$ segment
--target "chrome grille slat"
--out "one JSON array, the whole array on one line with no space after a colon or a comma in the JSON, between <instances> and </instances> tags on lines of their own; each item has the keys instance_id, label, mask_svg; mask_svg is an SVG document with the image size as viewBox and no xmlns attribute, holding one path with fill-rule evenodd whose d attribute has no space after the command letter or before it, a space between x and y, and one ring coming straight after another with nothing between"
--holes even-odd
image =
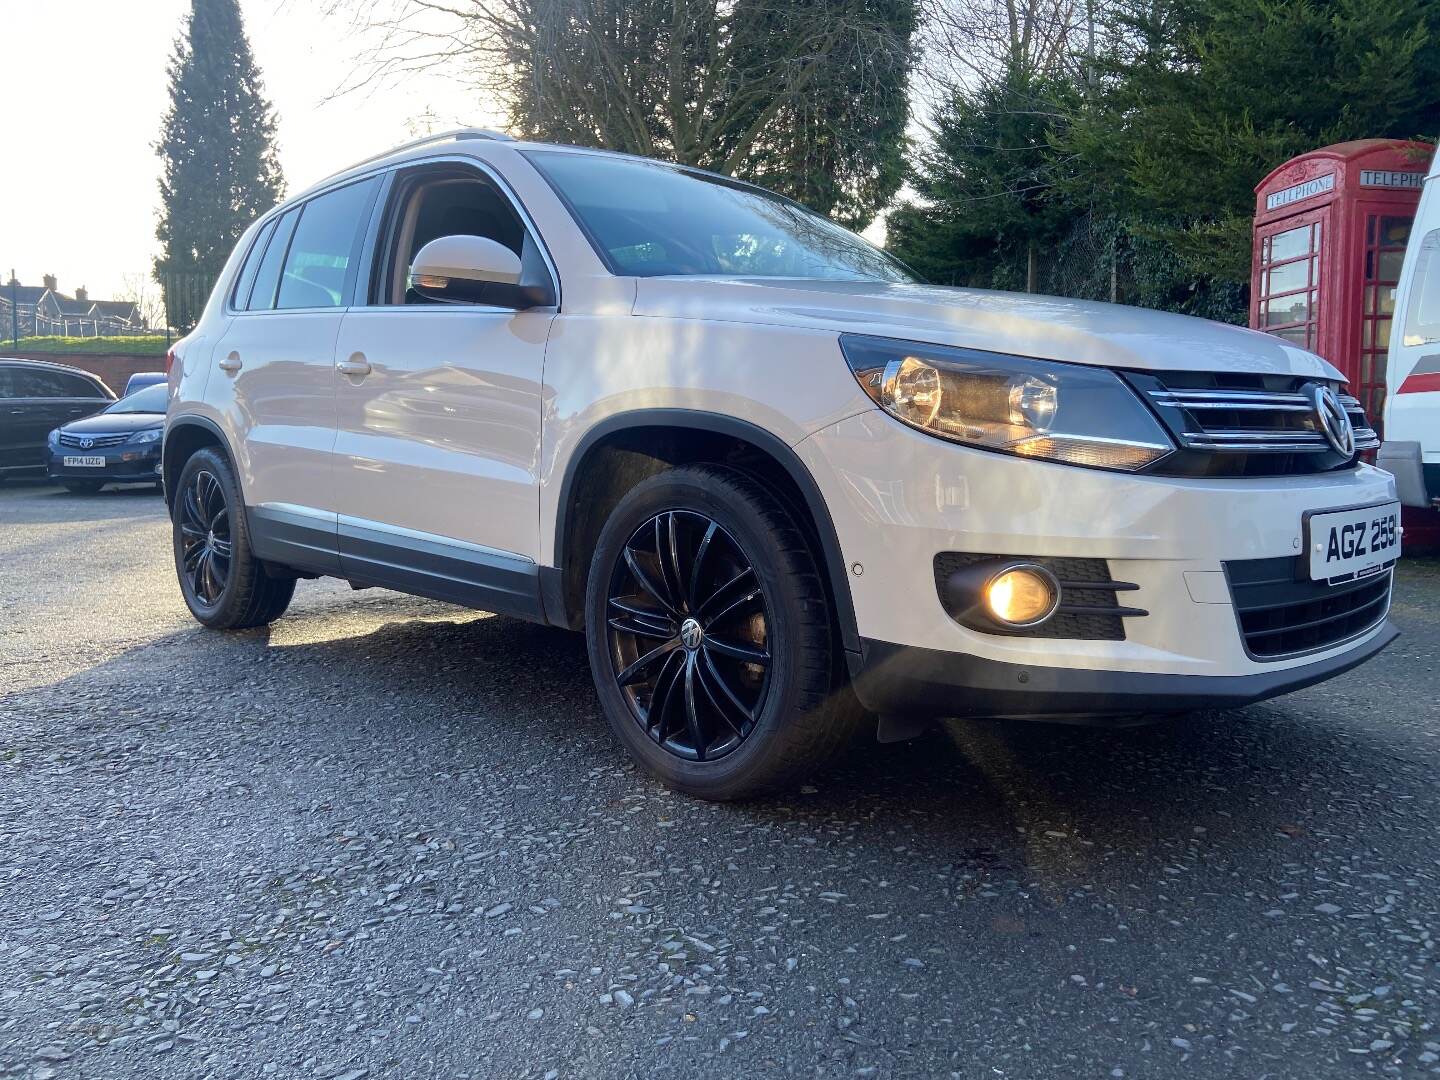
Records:
<instances>
[{"instance_id":1,"label":"chrome grille slat","mask_svg":"<svg viewBox=\"0 0 1440 1080\"><path fill-rule=\"evenodd\" d=\"M1307 410L1312 407L1304 394L1238 390L1234 391L1160 390L1150 392L1151 396L1157 403L1189 407L1193 404L1203 407L1219 408L1238 405L1246 405L1256 407L1276 408L1291 405L1303 405Z\"/></svg>"},{"instance_id":2,"label":"chrome grille slat","mask_svg":"<svg viewBox=\"0 0 1440 1080\"><path fill-rule=\"evenodd\" d=\"M1203 430L1180 430L1178 437L1184 449L1218 453L1325 454L1333 451L1323 433L1316 429L1286 427L1290 417L1314 413L1314 405L1306 393L1295 391L1248 389L1184 389L1158 388L1146 392L1155 406L1186 411ZM1371 450L1379 447L1379 437L1368 424L1360 402L1353 395L1341 394L1338 398L1355 426L1356 450ZM1213 425L1208 417L1221 412L1253 416L1255 421L1245 426ZM1260 419L1267 414L1275 418L1274 425L1265 425Z\"/></svg>"},{"instance_id":3,"label":"chrome grille slat","mask_svg":"<svg viewBox=\"0 0 1440 1080\"><path fill-rule=\"evenodd\" d=\"M80 435L62 432L58 440L60 445L73 448L89 449L115 446L125 442L130 438L131 433L91 435ZM81 444L85 440L89 440L90 446L86 447Z\"/></svg>"}]
</instances>

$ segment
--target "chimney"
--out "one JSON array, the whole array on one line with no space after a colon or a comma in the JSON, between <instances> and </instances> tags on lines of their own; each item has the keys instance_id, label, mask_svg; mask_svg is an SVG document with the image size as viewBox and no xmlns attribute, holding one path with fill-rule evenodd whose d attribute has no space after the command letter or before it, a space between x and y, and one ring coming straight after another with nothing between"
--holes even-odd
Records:
<instances>
[{"instance_id":1,"label":"chimney","mask_svg":"<svg viewBox=\"0 0 1440 1080\"><path fill-rule=\"evenodd\" d=\"M88 302L88 294L87 289L83 286L76 288L75 295L75 300L79 302Z\"/></svg>"},{"instance_id":2,"label":"chimney","mask_svg":"<svg viewBox=\"0 0 1440 1080\"><path fill-rule=\"evenodd\" d=\"M58 285L56 276L51 274L47 274L42 276L42 281L45 288L51 291L58 291Z\"/></svg>"}]
</instances>

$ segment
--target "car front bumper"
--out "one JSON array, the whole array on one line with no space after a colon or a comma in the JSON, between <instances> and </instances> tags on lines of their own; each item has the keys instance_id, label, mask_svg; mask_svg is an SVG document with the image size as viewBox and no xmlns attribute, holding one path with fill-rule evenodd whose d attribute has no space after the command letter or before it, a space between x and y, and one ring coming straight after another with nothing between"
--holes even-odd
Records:
<instances>
[{"instance_id":1,"label":"car front bumper","mask_svg":"<svg viewBox=\"0 0 1440 1080\"><path fill-rule=\"evenodd\" d=\"M1244 706L1324 681L1365 662L1395 640L1399 633L1387 620L1362 642L1337 655L1298 666L1234 676L1206 676L1017 665L960 654L863 639L860 658L851 661L851 679L858 698L867 709L882 716L1013 718L1108 726L1129 722L1134 717Z\"/></svg>"},{"instance_id":2,"label":"car front bumper","mask_svg":"<svg viewBox=\"0 0 1440 1080\"><path fill-rule=\"evenodd\" d=\"M50 478L62 481L86 480L123 483L156 482L160 481L161 443L157 442L137 445L122 444L118 446L98 449L88 449L60 446L47 448L46 470ZM98 457L104 459L104 466L65 466L65 457Z\"/></svg>"},{"instance_id":3,"label":"car front bumper","mask_svg":"<svg viewBox=\"0 0 1440 1080\"><path fill-rule=\"evenodd\" d=\"M1389 596L1373 610L1374 621L1332 644L1267 658L1251 655L1235 603L1230 571L1251 560L1302 563L1306 513L1384 503L1396 499L1393 478L1369 465L1333 474L1235 479L1196 479L1135 475L1032 461L955 446L905 427L877 410L842 420L794 447L818 483L835 523L862 647L848 656L858 693L870 709L947 716L1102 716L1245 704L1325 679L1367 659L1396 636L1385 617ZM1004 635L966 627L947 612L938 591L936 556L941 553L1103 560L1113 581L1135 584L1119 601L1144 613L1124 620L1119 639Z\"/></svg>"}]
</instances>

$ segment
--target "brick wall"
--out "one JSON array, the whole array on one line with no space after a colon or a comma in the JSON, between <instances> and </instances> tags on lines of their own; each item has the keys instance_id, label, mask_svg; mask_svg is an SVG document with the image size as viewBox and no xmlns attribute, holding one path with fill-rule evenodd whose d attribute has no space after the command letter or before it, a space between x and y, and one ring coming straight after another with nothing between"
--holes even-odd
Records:
<instances>
[{"instance_id":1,"label":"brick wall","mask_svg":"<svg viewBox=\"0 0 1440 1080\"><path fill-rule=\"evenodd\" d=\"M99 355L83 354L79 355L17 351L0 349L0 356L45 361L78 368L98 376L118 395L122 394L130 376L137 373L164 371L164 356Z\"/></svg>"}]
</instances>

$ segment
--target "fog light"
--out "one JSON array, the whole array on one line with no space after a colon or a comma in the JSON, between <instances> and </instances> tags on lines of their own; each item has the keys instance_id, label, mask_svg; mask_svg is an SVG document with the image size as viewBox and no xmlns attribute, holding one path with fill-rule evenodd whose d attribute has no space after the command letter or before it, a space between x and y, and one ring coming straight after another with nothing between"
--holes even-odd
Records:
<instances>
[{"instance_id":1,"label":"fog light","mask_svg":"<svg viewBox=\"0 0 1440 1080\"><path fill-rule=\"evenodd\" d=\"M987 610L996 621L1009 627L1028 627L1042 622L1053 614L1059 603L1059 586L1053 575L1046 568L1033 564L1009 566L989 580L985 588L984 597Z\"/></svg>"}]
</instances>

